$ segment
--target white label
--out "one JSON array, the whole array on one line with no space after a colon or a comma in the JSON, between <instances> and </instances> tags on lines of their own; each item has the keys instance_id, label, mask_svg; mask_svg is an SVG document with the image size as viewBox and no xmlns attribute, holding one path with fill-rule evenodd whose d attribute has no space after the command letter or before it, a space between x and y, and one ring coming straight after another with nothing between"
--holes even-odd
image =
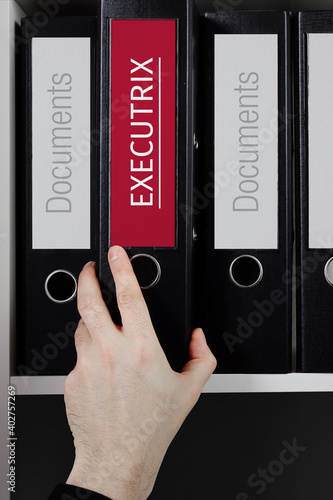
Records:
<instances>
[{"instance_id":1,"label":"white label","mask_svg":"<svg viewBox=\"0 0 333 500\"><path fill-rule=\"evenodd\" d=\"M215 249L278 249L278 35L227 35L215 35Z\"/></svg>"},{"instance_id":2,"label":"white label","mask_svg":"<svg viewBox=\"0 0 333 500\"><path fill-rule=\"evenodd\" d=\"M333 121L333 34L308 34L308 67L309 89L308 111L309 153L309 247L313 249L324 248L333 248L333 166L332 143Z\"/></svg>"},{"instance_id":3,"label":"white label","mask_svg":"<svg viewBox=\"0 0 333 500\"><path fill-rule=\"evenodd\" d=\"M90 38L32 38L32 228L32 249L90 249L90 107Z\"/></svg>"}]
</instances>

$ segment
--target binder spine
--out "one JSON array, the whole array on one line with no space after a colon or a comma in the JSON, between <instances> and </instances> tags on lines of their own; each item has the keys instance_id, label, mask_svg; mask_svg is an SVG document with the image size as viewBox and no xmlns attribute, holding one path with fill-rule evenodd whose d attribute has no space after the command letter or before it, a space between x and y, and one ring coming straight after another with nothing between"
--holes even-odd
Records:
<instances>
[{"instance_id":1,"label":"binder spine","mask_svg":"<svg viewBox=\"0 0 333 500\"><path fill-rule=\"evenodd\" d=\"M330 129L332 101L329 85L333 75L330 55L333 46L332 12L302 12L297 15L296 49L296 165L297 261L295 285L297 293L297 370L303 372L333 372L332 306L333 290L331 279L330 263L333 256L333 226L330 212L332 179L330 166L330 153L327 141Z\"/></svg>"},{"instance_id":2,"label":"binder spine","mask_svg":"<svg viewBox=\"0 0 333 500\"><path fill-rule=\"evenodd\" d=\"M217 373L283 373L291 371L291 284L293 224L292 215L292 134L290 16L284 12L242 12L207 13L202 20L203 32L201 73L204 77L204 97L201 111L203 116L201 134L204 139L204 150L201 156L203 196L201 200L199 236L201 260L204 264L201 275L201 298L202 322L212 349L218 361ZM257 212L261 222L251 216ZM248 157L241 152L247 149Z\"/></svg>"},{"instance_id":3,"label":"binder spine","mask_svg":"<svg viewBox=\"0 0 333 500\"><path fill-rule=\"evenodd\" d=\"M17 336L17 374L44 374L65 375L74 367L76 358L73 337L79 318L76 305L77 278L84 264L90 260L96 260L97 236L96 225L98 213L98 176L95 171L96 161L96 148L92 132L97 130L96 115L94 98L96 17L55 17L37 31L31 31L31 18L22 19L22 35L26 42L22 44L21 65L22 78L21 88L22 106L19 112L21 156L17 171L18 202L17 223L18 244L17 259L18 321Z\"/></svg>"},{"instance_id":4,"label":"binder spine","mask_svg":"<svg viewBox=\"0 0 333 500\"><path fill-rule=\"evenodd\" d=\"M153 6L148 0L128 3L103 0L99 14L100 66L100 126L102 135L100 151L101 181L100 188L100 215L99 276L102 288L106 290L107 303L115 321L121 322L116 302L114 285L107 258L108 249L112 244L125 247L136 271L159 339L173 368L180 369L187 360L189 339L192 327L193 221L192 205L195 152L194 141L195 131L195 89L197 77L195 73L196 12L192 1L154 2Z\"/></svg>"}]
</instances>

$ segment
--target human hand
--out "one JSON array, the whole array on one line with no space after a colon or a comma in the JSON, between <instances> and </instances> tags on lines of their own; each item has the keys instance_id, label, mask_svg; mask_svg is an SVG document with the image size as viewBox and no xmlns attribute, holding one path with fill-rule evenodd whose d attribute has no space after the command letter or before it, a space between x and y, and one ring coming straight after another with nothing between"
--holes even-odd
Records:
<instances>
[{"instance_id":1,"label":"human hand","mask_svg":"<svg viewBox=\"0 0 333 500\"><path fill-rule=\"evenodd\" d=\"M104 302L96 275L94 263L88 263L80 273L78 291L78 309L82 318L75 334L75 343L78 357L76 366L65 381L65 399L68 421L73 435L76 454L74 464L67 483L100 493L114 500L145 500L152 491L161 463L170 444L186 417L197 401L204 385L216 367L216 361L207 344L201 328L193 331L189 351L189 361L179 374L172 370L156 336L142 293L125 250L120 247L112 247L109 252L109 262L116 286L117 299L123 326L119 327L114 324Z\"/></svg>"}]
</instances>

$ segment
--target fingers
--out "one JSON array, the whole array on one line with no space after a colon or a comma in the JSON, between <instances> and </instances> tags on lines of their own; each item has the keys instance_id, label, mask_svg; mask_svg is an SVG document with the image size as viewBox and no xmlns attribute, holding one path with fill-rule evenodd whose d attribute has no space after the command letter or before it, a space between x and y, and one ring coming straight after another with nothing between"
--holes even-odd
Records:
<instances>
[{"instance_id":1,"label":"fingers","mask_svg":"<svg viewBox=\"0 0 333 500\"><path fill-rule=\"evenodd\" d=\"M116 332L116 328L112 320L102 296L99 283L96 275L94 262L90 262L85 265L79 276L78 289L78 296L77 303L79 312L91 336L100 335L104 333L109 335L113 332Z\"/></svg>"},{"instance_id":2,"label":"fingers","mask_svg":"<svg viewBox=\"0 0 333 500\"><path fill-rule=\"evenodd\" d=\"M201 329L195 329L192 334L192 337L189 348L190 361L182 368L181 375L190 383L191 391L197 393L197 397L199 397L203 387L208 380L215 369L217 364L216 360L209 347L208 347L204 333Z\"/></svg>"},{"instance_id":3,"label":"fingers","mask_svg":"<svg viewBox=\"0 0 333 500\"><path fill-rule=\"evenodd\" d=\"M151 325L151 322L148 309L146 304L136 277L126 251L121 247L115 246L110 248L108 256L110 268L115 282L118 307L120 311L123 325L132 324L144 324Z\"/></svg>"}]
</instances>

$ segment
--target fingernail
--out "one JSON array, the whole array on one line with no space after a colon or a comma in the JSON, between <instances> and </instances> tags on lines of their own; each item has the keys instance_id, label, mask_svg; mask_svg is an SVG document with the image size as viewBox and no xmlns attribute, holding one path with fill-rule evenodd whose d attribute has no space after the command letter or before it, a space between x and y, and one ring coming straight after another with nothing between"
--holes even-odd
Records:
<instances>
[{"instance_id":1,"label":"fingernail","mask_svg":"<svg viewBox=\"0 0 333 500\"><path fill-rule=\"evenodd\" d=\"M117 259L119 256L117 249L118 248L112 247L111 247L109 251L109 258L110 262L111 262Z\"/></svg>"},{"instance_id":2,"label":"fingernail","mask_svg":"<svg viewBox=\"0 0 333 500\"><path fill-rule=\"evenodd\" d=\"M202 328L200 326L198 329L201 333L201 335L204 340L204 341L206 344L208 346L206 337Z\"/></svg>"},{"instance_id":3,"label":"fingernail","mask_svg":"<svg viewBox=\"0 0 333 500\"><path fill-rule=\"evenodd\" d=\"M86 264L85 265L83 268L83 269L91 267L94 267L95 269L95 262L93 261L91 261Z\"/></svg>"}]
</instances>

